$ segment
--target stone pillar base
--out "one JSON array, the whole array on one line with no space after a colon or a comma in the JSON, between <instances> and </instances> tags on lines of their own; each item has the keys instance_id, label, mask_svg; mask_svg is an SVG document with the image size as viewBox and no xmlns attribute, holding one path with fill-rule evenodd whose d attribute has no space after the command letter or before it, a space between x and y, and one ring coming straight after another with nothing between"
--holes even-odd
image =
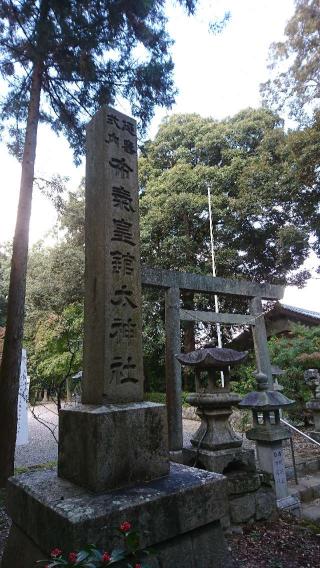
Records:
<instances>
[{"instance_id":1,"label":"stone pillar base","mask_svg":"<svg viewBox=\"0 0 320 568\"><path fill-rule=\"evenodd\" d=\"M167 422L165 406L149 402L98 406L81 404L72 408L61 410L59 414L59 436L58 475L76 484L96 492L132 485L138 482L148 481L167 475L169 471L169 458L167 442Z\"/></svg>"},{"instance_id":2,"label":"stone pillar base","mask_svg":"<svg viewBox=\"0 0 320 568\"><path fill-rule=\"evenodd\" d=\"M256 471L254 450L238 448L234 448L212 451L200 448L198 452L191 444L183 448L183 453L184 463L189 465L189 466L202 468L208 471L219 473L225 473L225 469L236 470L245 469L252 472Z\"/></svg>"},{"instance_id":3,"label":"stone pillar base","mask_svg":"<svg viewBox=\"0 0 320 568\"><path fill-rule=\"evenodd\" d=\"M151 568L184 568L189 565L204 568L231 568L232 562L223 537L220 521L227 511L226 481L223 476L172 463L170 474L165 477L132 487L100 494L95 494L57 477L55 470L37 471L21 475L9 480L7 494L7 507L13 523L2 563L2 568L34 568L35 560L47 558L53 548L58 547L67 552L79 549L89 543L95 543L100 549L109 550L119 545L119 537L114 529L127 519L139 531L141 549L152 547L156 554L147 561Z\"/></svg>"},{"instance_id":4,"label":"stone pillar base","mask_svg":"<svg viewBox=\"0 0 320 568\"><path fill-rule=\"evenodd\" d=\"M281 499L277 499L277 505L278 509L287 511L288 512L299 518L301 517L301 503L298 496L296 495L290 495L286 497Z\"/></svg>"}]
</instances>

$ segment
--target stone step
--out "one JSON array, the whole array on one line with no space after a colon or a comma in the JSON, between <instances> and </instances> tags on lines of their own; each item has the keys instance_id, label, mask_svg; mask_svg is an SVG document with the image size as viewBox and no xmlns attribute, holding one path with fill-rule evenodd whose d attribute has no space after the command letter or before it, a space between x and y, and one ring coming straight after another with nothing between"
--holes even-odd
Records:
<instances>
[{"instance_id":1,"label":"stone step","mask_svg":"<svg viewBox=\"0 0 320 568\"><path fill-rule=\"evenodd\" d=\"M301 517L305 520L314 523L319 524L319 534L320 532L320 499L316 499L310 503L302 503L301 508Z\"/></svg>"},{"instance_id":2,"label":"stone step","mask_svg":"<svg viewBox=\"0 0 320 568\"><path fill-rule=\"evenodd\" d=\"M300 478L297 486L293 480L289 480L288 485L290 495L298 496L302 504L303 503L309 503L320 498L320 471L315 474L311 475L306 475Z\"/></svg>"}]
</instances>

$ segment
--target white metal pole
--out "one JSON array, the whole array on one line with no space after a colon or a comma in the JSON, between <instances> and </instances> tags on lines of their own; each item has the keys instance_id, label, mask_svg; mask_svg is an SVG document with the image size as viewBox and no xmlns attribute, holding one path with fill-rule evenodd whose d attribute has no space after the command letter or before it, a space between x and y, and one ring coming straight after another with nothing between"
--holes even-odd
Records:
<instances>
[{"instance_id":1,"label":"white metal pole","mask_svg":"<svg viewBox=\"0 0 320 568\"><path fill-rule=\"evenodd\" d=\"M212 268L212 273L213 277L216 277L215 259L214 248L213 230L212 217L211 199L210 186L207 186L208 194L209 213L210 233L211 246ZM220 322L216 324L217 331L218 347L221 348L222 346L222 338ZM215 312L219 314L219 307L218 298L216 294L214 296L215 308ZM221 379L222 387L224 387L224 376L222 371L221 373Z\"/></svg>"}]
</instances>

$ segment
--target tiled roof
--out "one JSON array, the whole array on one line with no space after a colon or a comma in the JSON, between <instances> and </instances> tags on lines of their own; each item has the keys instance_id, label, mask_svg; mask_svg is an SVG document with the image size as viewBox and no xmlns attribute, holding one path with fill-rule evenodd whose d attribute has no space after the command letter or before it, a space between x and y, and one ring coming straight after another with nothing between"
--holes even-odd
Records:
<instances>
[{"instance_id":1,"label":"tiled roof","mask_svg":"<svg viewBox=\"0 0 320 568\"><path fill-rule=\"evenodd\" d=\"M320 313L318 312L313 311L285 304L281 302L279 302L279 306L287 311L300 315L317 319L320 321Z\"/></svg>"}]
</instances>

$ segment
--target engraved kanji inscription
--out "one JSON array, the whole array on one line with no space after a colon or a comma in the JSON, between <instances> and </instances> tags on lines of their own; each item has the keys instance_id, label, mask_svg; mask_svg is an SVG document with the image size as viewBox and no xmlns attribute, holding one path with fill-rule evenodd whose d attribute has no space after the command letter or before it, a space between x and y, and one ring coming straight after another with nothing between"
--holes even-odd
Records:
<instances>
[{"instance_id":1,"label":"engraved kanji inscription","mask_svg":"<svg viewBox=\"0 0 320 568\"><path fill-rule=\"evenodd\" d=\"M116 274L130 275L134 272L134 267L135 257L128 252L127 253L123 253L119 251L111 251L110 256L111 254L112 260L112 272Z\"/></svg>"},{"instance_id":2,"label":"engraved kanji inscription","mask_svg":"<svg viewBox=\"0 0 320 568\"><path fill-rule=\"evenodd\" d=\"M109 144L110 143L114 143L118 148L119 146L119 136L115 135L117 134L113 132L112 133L108 133L108 137L105 140L105 142Z\"/></svg>"},{"instance_id":3,"label":"engraved kanji inscription","mask_svg":"<svg viewBox=\"0 0 320 568\"><path fill-rule=\"evenodd\" d=\"M136 135L135 130L134 124L129 121L123 120L122 123L122 129L123 131L127 131L130 135L134 136Z\"/></svg>"},{"instance_id":4,"label":"engraved kanji inscription","mask_svg":"<svg viewBox=\"0 0 320 568\"><path fill-rule=\"evenodd\" d=\"M133 170L126 162L125 158L112 158L109 162L110 166L115 170L116 175L121 177L123 179L127 179Z\"/></svg>"},{"instance_id":5,"label":"engraved kanji inscription","mask_svg":"<svg viewBox=\"0 0 320 568\"><path fill-rule=\"evenodd\" d=\"M118 128L118 129L122 129L122 128L119 123L119 120L117 116L112 114L107 114L107 123L112 125Z\"/></svg>"},{"instance_id":6,"label":"engraved kanji inscription","mask_svg":"<svg viewBox=\"0 0 320 568\"><path fill-rule=\"evenodd\" d=\"M127 288L126 284L122 285L121 289L116 289L114 292L114 297L111 301L112 304L118 306L120 305L125 306L129 305L129 306L134 309L138 307L137 306L132 300L132 298L133 292Z\"/></svg>"},{"instance_id":7,"label":"engraved kanji inscription","mask_svg":"<svg viewBox=\"0 0 320 568\"><path fill-rule=\"evenodd\" d=\"M115 318L112 323L111 326L110 338L116 340L116 343L120 343L124 340L130 342L136 335L136 323L133 322L131 318L126 319L120 318Z\"/></svg>"},{"instance_id":8,"label":"engraved kanji inscription","mask_svg":"<svg viewBox=\"0 0 320 568\"><path fill-rule=\"evenodd\" d=\"M122 218L120 219L113 219L113 235L111 240L114 241L124 242L132 246L136 246L133 240L132 223L129 222Z\"/></svg>"},{"instance_id":9,"label":"engraved kanji inscription","mask_svg":"<svg viewBox=\"0 0 320 568\"><path fill-rule=\"evenodd\" d=\"M135 210L132 205L133 200L129 191L127 190L122 186L116 187L118 186L113 186L112 189L113 206L122 210L124 210L128 212L135 212Z\"/></svg>"},{"instance_id":10,"label":"engraved kanji inscription","mask_svg":"<svg viewBox=\"0 0 320 568\"><path fill-rule=\"evenodd\" d=\"M133 123L129 121L124 119L120 121L118 117L116 115L112 114L108 113L110 114L107 114L107 123L110 124L120 130L128 132L131 136L136 136L135 127Z\"/></svg>"},{"instance_id":11,"label":"engraved kanji inscription","mask_svg":"<svg viewBox=\"0 0 320 568\"><path fill-rule=\"evenodd\" d=\"M127 153L131 155L136 154L135 146L131 140L125 139L124 138L122 149Z\"/></svg>"},{"instance_id":12,"label":"engraved kanji inscription","mask_svg":"<svg viewBox=\"0 0 320 568\"><path fill-rule=\"evenodd\" d=\"M123 362L122 357L120 356L115 356L112 362L110 367L111 371L110 383L116 382L116 384L124 384L129 382L136 383L139 381L136 377L136 364L134 364L132 356L128 356L127 362Z\"/></svg>"}]
</instances>

